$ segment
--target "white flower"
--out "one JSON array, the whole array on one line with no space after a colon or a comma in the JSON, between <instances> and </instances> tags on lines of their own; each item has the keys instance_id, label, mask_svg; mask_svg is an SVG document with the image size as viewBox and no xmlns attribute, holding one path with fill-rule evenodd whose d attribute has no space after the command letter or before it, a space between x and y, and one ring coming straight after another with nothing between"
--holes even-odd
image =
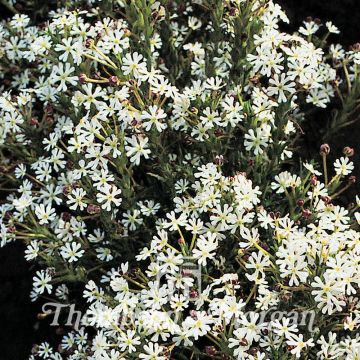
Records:
<instances>
[{"instance_id":1,"label":"white flower","mask_svg":"<svg viewBox=\"0 0 360 360\"><path fill-rule=\"evenodd\" d=\"M205 266L207 263L207 259L211 260L215 259L216 251L218 247L218 243L217 236L218 235L208 232L207 231L206 236L202 235L200 235L198 239L196 241L196 247L193 251L193 255L195 259L197 259L199 264Z\"/></svg>"},{"instance_id":2,"label":"white flower","mask_svg":"<svg viewBox=\"0 0 360 360\"><path fill-rule=\"evenodd\" d=\"M45 206L44 204L40 204L35 207L35 213L39 220L40 220L39 223L41 225L46 224L54 220L56 217L55 209L49 204Z\"/></svg>"},{"instance_id":3,"label":"white flower","mask_svg":"<svg viewBox=\"0 0 360 360\"><path fill-rule=\"evenodd\" d=\"M149 140L147 137L139 137L133 136L130 138L126 138L127 145L125 146L126 154L129 158L130 156L130 161L136 165L139 165L141 156L144 156L145 159L148 159L151 152L147 145Z\"/></svg>"},{"instance_id":4,"label":"white flower","mask_svg":"<svg viewBox=\"0 0 360 360\"><path fill-rule=\"evenodd\" d=\"M33 277L33 285L36 292L40 294L44 293L46 291L50 294L53 286L50 283L52 279L50 275L46 272L43 270L36 272L36 276Z\"/></svg>"},{"instance_id":5,"label":"white flower","mask_svg":"<svg viewBox=\"0 0 360 360\"><path fill-rule=\"evenodd\" d=\"M334 164L335 171L337 175L344 176L345 176L351 173L354 168L353 162L350 161L348 157L341 157L341 158L336 160Z\"/></svg>"},{"instance_id":6,"label":"white flower","mask_svg":"<svg viewBox=\"0 0 360 360\"><path fill-rule=\"evenodd\" d=\"M111 205L113 204L116 206L120 206L122 200L121 198L117 198L117 196L121 194L121 189L119 189L114 185L107 185L109 186L104 186L100 188L100 192L96 195L98 203L102 203L101 208L107 211L111 211Z\"/></svg>"},{"instance_id":7,"label":"white flower","mask_svg":"<svg viewBox=\"0 0 360 360\"><path fill-rule=\"evenodd\" d=\"M245 137L244 144L247 151L253 150L254 154L256 155L263 154L264 150L268 145L268 141L269 141L267 134L260 128L256 128L255 133L253 129L249 130L247 134L245 134Z\"/></svg>"},{"instance_id":8,"label":"white flower","mask_svg":"<svg viewBox=\"0 0 360 360\"><path fill-rule=\"evenodd\" d=\"M143 126L146 131L149 131L152 127L154 124L157 131L160 132L167 128L167 124L161 121L166 118L166 113L155 105L153 106L149 106L148 111L143 111L141 115L141 119L143 122Z\"/></svg>"},{"instance_id":9,"label":"white flower","mask_svg":"<svg viewBox=\"0 0 360 360\"><path fill-rule=\"evenodd\" d=\"M140 74L146 71L146 64L143 60L143 56L142 55L137 53L137 52L132 53L134 54L128 53L127 53L123 59L123 63L121 67L122 70L125 76L126 75L133 74L134 77L137 78L141 75Z\"/></svg>"},{"instance_id":10,"label":"white flower","mask_svg":"<svg viewBox=\"0 0 360 360\"><path fill-rule=\"evenodd\" d=\"M67 243L63 246L60 249L60 253L62 257L70 263L71 262L76 262L83 255L85 251L84 250L80 250L81 248L81 244L74 242L70 242L72 243Z\"/></svg>"},{"instance_id":11,"label":"white flower","mask_svg":"<svg viewBox=\"0 0 360 360\"><path fill-rule=\"evenodd\" d=\"M150 343L144 345L143 348L143 352L139 354L139 358L145 360L166 360L166 357L161 355L163 353L164 349L164 348L157 343L148 342Z\"/></svg>"}]
</instances>

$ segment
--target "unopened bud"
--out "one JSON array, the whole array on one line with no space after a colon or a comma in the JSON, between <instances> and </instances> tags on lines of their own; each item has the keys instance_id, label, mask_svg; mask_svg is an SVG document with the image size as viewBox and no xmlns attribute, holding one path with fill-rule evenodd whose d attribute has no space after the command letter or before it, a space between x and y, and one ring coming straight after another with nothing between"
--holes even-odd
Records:
<instances>
[{"instance_id":1,"label":"unopened bud","mask_svg":"<svg viewBox=\"0 0 360 360\"><path fill-rule=\"evenodd\" d=\"M355 152L353 148L347 146L347 148L346 146L343 150L343 154L348 157L352 157L353 156Z\"/></svg>"},{"instance_id":2,"label":"unopened bud","mask_svg":"<svg viewBox=\"0 0 360 360\"><path fill-rule=\"evenodd\" d=\"M297 204L299 207L303 207L305 202L303 199L299 199L297 202Z\"/></svg>"},{"instance_id":3,"label":"unopened bud","mask_svg":"<svg viewBox=\"0 0 360 360\"><path fill-rule=\"evenodd\" d=\"M311 211L307 209L304 209L302 212L302 216L307 219L312 215Z\"/></svg>"},{"instance_id":4,"label":"unopened bud","mask_svg":"<svg viewBox=\"0 0 360 360\"><path fill-rule=\"evenodd\" d=\"M224 163L224 159L223 155L216 155L214 162L217 165L222 166Z\"/></svg>"},{"instance_id":5,"label":"unopened bud","mask_svg":"<svg viewBox=\"0 0 360 360\"><path fill-rule=\"evenodd\" d=\"M32 347L31 352L32 355L37 355L37 354L39 350L39 346L36 344L35 343Z\"/></svg>"},{"instance_id":6,"label":"unopened bud","mask_svg":"<svg viewBox=\"0 0 360 360\"><path fill-rule=\"evenodd\" d=\"M310 182L312 186L316 186L318 181L316 176L314 175L312 175L310 179Z\"/></svg>"},{"instance_id":7,"label":"unopened bud","mask_svg":"<svg viewBox=\"0 0 360 360\"><path fill-rule=\"evenodd\" d=\"M356 181L356 176L351 176L348 178L348 182L351 183L355 183Z\"/></svg>"},{"instance_id":8,"label":"unopened bud","mask_svg":"<svg viewBox=\"0 0 360 360\"><path fill-rule=\"evenodd\" d=\"M256 347L251 347L248 351L250 355L251 355L255 356L258 352L260 350Z\"/></svg>"},{"instance_id":9,"label":"unopened bud","mask_svg":"<svg viewBox=\"0 0 360 360\"><path fill-rule=\"evenodd\" d=\"M130 124L132 125L130 126L136 127L138 125L138 121L135 119L133 120L132 120Z\"/></svg>"},{"instance_id":10,"label":"unopened bud","mask_svg":"<svg viewBox=\"0 0 360 360\"><path fill-rule=\"evenodd\" d=\"M320 155L325 156L323 155L328 155L330 152L330 147L329 145L325 143L326 144L322 144L320 147Z\"/></svg>"},{"instance_id":11,"label":"unopened bud","mask_svg":"<svg viewBox=\"0 0 360 360\"><path fill-rule=\"evenodd\" d=\"M239 14L239 10L235 7L232 7L229 12L229 15L232 16L237 16Z\"/></svg>"},{"instance_id":12,"label":"unopened bud","mask_svg":"<svg viewBox=\"0 0 360 360\"><path fill-rule=\"evenodd\" d=\"M88 214L92 215L97 214L101 212L101 210L100 206L93 204L89 204L86 209Z\"/></svg>"},{"instance_id":13,"label":"unopened bud","mask_svg":"<svg viewBox=\"0 0 360 360\"><path fill-rule=\"evenodd\" d=\"M85 44L84 44L86 48L90 48L93 42L93 39L86 39Z\"/></svg>"},{"instance_id":14,"label":"unopened bud","mask_svg":"<svg viewBox=\"0 0 360 360\"><path fill-rule=\"evenodd\" d=\"M187 134L186 133L183 139L184 146L185 145L191 145L193 142L192 138Z\"/></svg>"},{"instance_id":15,"label":"unopened bud","mask_svg":"<svg viewBox=\"0 0 360 360\"><path fill-rule=\"evenodd\" d=\"M196 114L194 115L198 114L198 109L196 107L192 107L189 109L191 113Z\"/></svg>"},{"instance_id":16,"label":"unopened bud","mask_svg":"<svg viewBox=\"0 0 360 360\"><path fill-rule=\"evenodd\" d=\"M81 84L82 82L82 84L86 82L87 77L86 74L83 73L79 75L79 80Z\"/></svg>"},{"instance_id":17,"label":"unopened bud","mask_svg":"<svg viewBox=\"0 0 360 360\"><path fill-rule=\"evenodd\" d=\"M36 126L39 125L39 122L37 118L33 117L32 119L31 117L30 123L32 126Z\"/></svg>"},{"instance_id":18,"label":"unopened bud","mask_svg":"<svg viewBox=\"0 0 360 360\"><path fill-rule=\"evenodd\" d=\"M204 349L206 354L212 356L216 355L217 353L217 351L215 347L213 346L205 346L205 348Z\"/></svg>"},{"instance_id":19,"label":"unopened bud","mask_svg":"<svg viewBox=\"0 0 360 360\"><path fill-rule=\"evenodd\" d=\"M194 289L190 291L189 295L191 299L197 299L199 296L199 294L197 290Z\"/></svg>"},{"instance_id":20,"label":"unopened bud","mask_svg":"<svg viewBox=\"0 0 360 360\"><path fill-rule=\"evenodd\" d=\"M117 76L113 75L114 76L110 76L108 80L111 86L112 85L117 85L119 80Z\"/></svg>"},{"instance_id":21,"label":"unopened bud","mask_svg":"<svg viewBox=\"0 0 360 360\"><path fill-rule=\"evenodd\" d=\"M61 214L61 218L63 221L68 222L70 221L72 217L70 213L66 212L65 212Z\"/></svg>"},{"instance_id":22,"label":"unopened bud","mask_svg":"<svg viewBox=\"0 0 360 360\"><path fill-rule=\"evenodd\" d=\"M239 345L244 347L247 346L248 346L248 342L246 338L243 338L239 340Z\"/></svg>"}]
</instances>

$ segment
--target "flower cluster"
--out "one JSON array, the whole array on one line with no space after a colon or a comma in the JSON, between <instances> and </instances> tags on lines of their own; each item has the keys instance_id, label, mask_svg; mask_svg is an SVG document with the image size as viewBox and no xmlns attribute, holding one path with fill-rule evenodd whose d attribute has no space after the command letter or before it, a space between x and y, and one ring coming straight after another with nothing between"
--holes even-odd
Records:
<instances>
[{"instance_id":1,"label":"flower cluster","mask_svg":"<svg viewBox=\"0 0 360 360\"><path fill-rule=\"evenodd\" d=\"M53 297L58 303L87 302L83 327L64 336L58 352L47 341L35 348L30 359L187 359L220 358L227 359L358 358L360 343L355 334L360 323L359 284L359 203L347 209L337 204L337 199L354 181L351 147L328 169L329 145L321 145L322 172L314 160L296 165L299 156L294 149L302 121L312 121L309 109L328 107L335 96L340 99L343 108L333 120L331 131L348 125L357 107L360 49L355 46L347 52L339 45L327 45L326 38L339 30L331 23L326 23L323 37L315 35L323 29L310 19L294 35L280 31L281 22L288 22L286 15L273 1L248 0L226 1L174 1L134 0L93 2L91 10L70 10L62 8L50 12L46 22L35 26L27 15L19 14L0 25L0 75L2 79L0 102L1 191L6 195L0 206L1 247L16 240L26 242L25 259L39 264L33 280L32 300ZM292 321L289 314L313 315L314 327ZM285 317L271 317L275 311L286 311ZM70 1L72 8L86 5ZM83 288L82 296L72 287Z\"/></svg>"}]
</instances>

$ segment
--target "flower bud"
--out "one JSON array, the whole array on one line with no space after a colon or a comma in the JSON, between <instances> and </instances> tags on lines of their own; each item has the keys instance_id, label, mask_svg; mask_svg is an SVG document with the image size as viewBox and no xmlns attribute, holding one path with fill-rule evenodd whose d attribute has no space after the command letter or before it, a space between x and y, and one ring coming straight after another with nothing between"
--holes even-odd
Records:
<instances>
[{"instance_id":1,"label":"flower bud","mask_svg":"<svg viewBox=\"0 0 360 360\"><path fill-rule=\"evenodd\" d=\"M346 146L343 150L343 154L348 157L352 157L353 156L355 152L353 148Z\"/></svg>"},{"instance_id":2,"label":"flower bud","mask_svg":"<svg viewBox=\"0 0 360 360\"><path fill-rule=\"evenodd\" d=\"M323 155L328 155L330 152L330 147L329 145L325 143L326 144L322 144L320 147L320 155L325 156Z\"/></svg>"},{"instance_id":3,"label":"flower bud","mask_svg":"<svg viewBox=\"0 0 360 360\"><path fill-rule=\"evenodd\" d=\"M198 109L195 107L191 107L189 110L191 113L197 115L198 113Z\"/></svg>"},{"instance_id":4,"label":"flower bud","mask_svg":"<svg viewBox=\"0 0 360 360\"><path fill-rule=\"evenodd\" d=\"M305 202L303 199L299 199L297 202L297 204L299 207L303 207Z\"/></svg>"},{"instance_id":5,"label":"flower bud","mask_svg":"<svg viewBox=\"0 0 360 360\"><path fill-rule=\"evenodd\" d=\"M302 216L306 219L308 219L312 214L310 210L308 209L304 209L302 212Z\"/></svg>"},{"instance_id":6,"label":"flower bud","mask_svg":"<svg viewBox=\"0 0 360 360\"><path fill-rule=\"evenodd\" d=\"M132 125L130 126L136 127L138 125L138 121L135 119L133 119L130 124Z\"/></svg>"},{"instance_id":7,"label":"flower bud","mask_svg":"<svg viewBox=\"0 0 360 360\"><path fill-rule=\"evenodd\" d=\"M190 312L190 316L194 319L197 319L197 311L195 310L191 310Z\"/></svg>"},{"instance_id":8,"label":"flower bud","mask_svg":"<svg viewBox=\"0 0 360 360\"><path fill-rule=\"evenodd\" d=\"M207 355L214 356L217 354L217 351L215 347L213 346L205 346L204 351Z\"/></svg>"},{"instance_id":9,"label":"flower bud","mask_svg":"<svg viewBox=\"0 0 360 360\"><path fill-rule=\"evenodd\" d=\"M49 276L54 277L56 274L56 269L54 267L50 267L46 269L46 272Z\"/></svg>"},{"instance_id":10,"label":"flower bud","mask_svg":"<svg viewBox=\"0 0 360 360\"><path fill-rule=\"evenodd\" d=\"M244 347L247 346L248 346L248 342L246 338L243 338L239 340L239 345Z\"/></svg>"},{"instance_id":11,"label":"flower bud","mask_svg":"<svg viewBox=\"0 0 360 360\"><path fill-rule=\"evenodd\" d=\"M69 222L71 218L72 217L70 213L66 212L65 212L61 214L61 219L66 222Z\"/></svg>"},{"instance_id":12,"label":"flower bud","mask_svg":"<svg viewBox=\"0 0 360 360\"><path fill-rule=\"evenodd\" d=\"M248 351L249 354L254 356L258 353L259 349L256 347L251 347Z\"/></svg>"},{"instance_id":13,"label":"flower bud","mask_svg":"<svg viewBox=\"0 0 360 360\"><path fill-rule=\"evenodd\" d=\"M351 183L355 183L356 181L356 176L351 176L348 178L348 182Z\"/></svg>"},{"instance_id":14,"label":"flower bud","mask_svg":"<svg viewBox=\"0 0 360 360\"><path fill-rule=\"evenodd\" d=\"M229 13L229 15L233 17L233 16L237 16L239 14L239 10L235 7L231 7Z\"/></svg>"},{"instance_id":15,"label":"flower bud","mask_svg":"<svg viewBox=\"0 0 360 360\"><path fill-rule=\"evenodd\" d=\"M93 39L89 39L91 38L87 39L86 38L85 44L84 44L86 48L90 48L93 42Z\"/></svg>"},{"instance_id":16,"label":"flower bud","mask_svg":"<svg viewBox=\"0 0 360 360\"><path fill-rule=\"evenodd\" d=\"M110 76L108 80L110 85L117 85L119 80L117 76L113 75L114 76Z\"/></svg>"},{"instance_id":17,"label":"flower bud","mask_svg":"<svg viewBox=\"0 0 360 360\"><path fill-rule=\"evenodd\" d=\"M224 135L224 131L223 130L218 128L218 130L217 128L214 132L214 134L216 137L220 137Z\"/></svg>"},{"instance_id":18,"label":"flower bud","mask_svg":"<svg viewBox=\"0 0 360 360\"><path fill-rule=\"evenodd\" d=\"M310 182L312 186L316 186L318 181L316 176L314 175L312 175L310 179Z\"/></svg>"},{"instance_id":19,"label":"flower bud","mask_svg":"<svg viewBox=\"0 0 360 360\"><path fill-rule=\"evenodd\" d=\"M224 159L223 155L216 155L214 162L217 165L222 166L224 163Z\"/></svg>"},{"instance_id":20,"label":"flower bud","mask_svg":"<svg viewBox=\"0 0 360 360\"><path fill-rule=\"evenodd\" d=\"M88 205L86 210L88 214L92 215L97 214L101 212L101 210L100 206L94 204L90 204Z\"/></svg>"},{"instance_id":21,"label":"flower bud","mask_svg":"<svg viewBox=\"0 0 360 360\"><path fill-rule=\"evenodd\" d=\"M79 75L79 80L81 84L85 83L87 78L86 74L82 73Z\"/></svg>"},{"instance_id":22,"label":"flower bud","mask_svg":"<svg viewBox=\"0 0 360 360\"><path fill-rule=\"evenodd\" d=\"M32 119L31 117L30 123L32 126L36 126L39 125L39 122L37 118L33 117Z\"/></svg>"},{"instance_id":23,"label":"flower bud","mask_svg":"<svg viewBox=\"0 0 360 360\"><path fill-rule=\"evenodd\" d=\"M54 109L52 105L51 104L47 104L45 107L45 111L46 111L48 115L52 115L54 111Z\"/></svg>"},{"instance_id":24,"label":"flower bud","mask_svg":"<svg viewBox=\"0 0 360 360\"><path fill-rule=\"evenodd\" d=\"M180 245L184 245L185 244L185 240L183 238L179 238L178 240L178 244Z\"/></svg>"},{"instance_id":25,"label":"flower bud","mask_svg":"<svg viewBox=\"0 0 360 360\"><path fill-rule=\"evenodd\" d=\"M39 350L39 346L36 344L35 343L32 347L31 352L32 355L36 355L37 354Z\"/></svg>"},{"instance_id":26,"label":"flower bud","mask_svg":"<svg viewBox=\"0 0 360 360\"><path fill-rule=\"evenodd\" d=\"M320 197L322 201L324 201L325 204L327 204L331 203L331 197L327 196L322 196Z\"/></svg>"}]
</instances>

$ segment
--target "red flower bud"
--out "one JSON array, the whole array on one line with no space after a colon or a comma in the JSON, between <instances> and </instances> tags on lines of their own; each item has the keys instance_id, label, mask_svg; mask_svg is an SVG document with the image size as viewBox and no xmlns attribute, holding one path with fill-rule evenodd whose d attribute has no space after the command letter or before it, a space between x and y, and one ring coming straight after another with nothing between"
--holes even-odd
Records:
<instances>
[{"instance_id":1,"label":"red flower bud","mask_svg":"<svg viewBox=\"0 0 360 360\"><path fill-rule=\"evenodd\" d=\"M320 155L328 155L330 152L330 147L329 145L325 143L326 144L322 144L320 147Z\"/></svg>"},{"instance_id":2,"label":"red flower bud","mask_svg":"<svg viewBox=\"0 0 360 360\"><path fill-rule=\"evenodd\" d=\"M81 84L82 82L82 84L86 82L87 77L86 74L83 73L79 75L79 80Z\"/></svg>"},{"instance_id":3,"label":"red flower bud","mask_svg":"<svg viewBox=\"0 0 360 360\"><path fill-rule=\"evenodd\" d=\"M303 207L305 202L303 199L299 199L297 202L297 204L299 207Z\"/></svg>"},{"instance_id":4,"label":"red flower bud","mask_svg":"<svg viewBox=\"0 0 360 360\"><path fill-rule=\"evenodd\" d=\"M343 154L348 157L352 157L353 156L355 152L353 148L347 146L347 148L346 146L343 150Z\"/></svg>"},{"instance_id":5,"label":"red flower bud","mask_svg":"<svg viewBox=\"0 0 360 360\"><path fill-rule=\"evenodd\" d=\"M30 123L32 126L36 126L39 125L39 122L37 118L33 117L32 119L31 117Z\"/></svg>"}]
</instances>

